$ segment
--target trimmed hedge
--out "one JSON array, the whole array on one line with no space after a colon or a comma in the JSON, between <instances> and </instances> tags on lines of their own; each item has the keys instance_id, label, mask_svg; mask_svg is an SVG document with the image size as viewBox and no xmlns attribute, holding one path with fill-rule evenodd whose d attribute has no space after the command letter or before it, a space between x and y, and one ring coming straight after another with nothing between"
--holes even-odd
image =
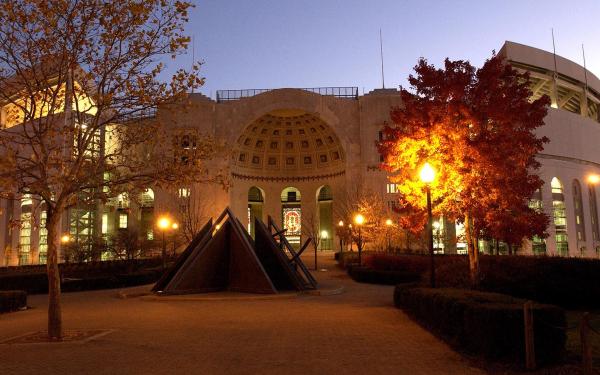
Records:
<instances>
[{"instance_id":1,"label":"trimmed hedge","mask_svg":"<svg viewBox=\"0 0 600 375\"><path fill-rule=\"evenodd\" d=\"M478 289L490 292L494 292L556 305L571 309L600 309L600 260L596 259L552 257L516 256L500 256L480 255L480 270L481 280ZM429 280L429 256L374 254L365 258L364 263L375 270L417 272L421 274L421 280ZM470 288L468 257L460 255L436 255L435 260L437 285L443 287Z\"/></svg>"},{"instance_id":2,"label":"trimmed hedge","mask_svg":"<svg viewBox=\"0 0 600 375\"><path fill-rule=\"evenodd\" d=\"M19 290L12 290L10 291L0 291L0 312L8 312L20 310L27 308L27 296L26 292Z\"/></svg>"},{"instance_id":3,"label":"trimmed hedge","mask_svg":"<svg viewBox=\"0 0 600 375\"><path fill-rule=\"evenodd\" d=\"M352 279L358 282L377 284L394 285L404 283L411 283L418 282L422 276L418 272L402 271L376 270L366 267L353 266L348 268L348 273Z\"/></svg>"},{"instance_id":4,"label":"trimmed hedge","mask_svg":"<svg viewBox=\"0 0 600 375\"><path fill-rule=\"evenodd\" d=\"M499 294L447 288L434 289L419 287L408 287L397 285L394 294L394 303L421 324L446 339L452 344L472 353L480 355L488 359L524 363L524 343L523 304L527 301ZM566 334L560 327L566 327L565 313L561 308L550 305L534 304L533 309L535 351L537 364L544 365L559 361L565 352Z\"/></svg>"},{"instance_id":5,"label":"trimmed hedge","mask_svg":"<svg viewBox=\"0 0 600 375\"><path fill-rule=\"evenodd\" d=\"M160 277L162 273L161 269L147 269L129 273L106 274L102 275L93 274L85 277L63 277L61 283L61 290L66 292L118 288L152 283L157 281ZM25 274L7 275L0 275L0 289L4 290L19 289L31 294L47 293L48 289L48 282L46 273L23 273Z\"/></svg>"}]
</instances>

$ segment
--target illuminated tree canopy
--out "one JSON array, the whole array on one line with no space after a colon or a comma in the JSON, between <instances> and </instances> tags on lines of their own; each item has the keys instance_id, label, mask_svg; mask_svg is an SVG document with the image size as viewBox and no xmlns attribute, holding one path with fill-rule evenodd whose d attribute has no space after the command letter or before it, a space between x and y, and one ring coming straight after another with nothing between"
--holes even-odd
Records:
<instances>
[{"instance_id":1,"label":"illuminated tree canopy","mask_svg":"<svg viewBox=\"0 0 600 375\"><path fill-rule=\"evenodd\" d=\"M431 187L435 214L464 222L470 263L472 282L476 285L478 278L478 256L475 247L475 239L484 234L515 244L524 238L543 234L547 223L546 216L528 207L528 200L543 182L534 172L540 166L534 157L548 140L535 134L535 130L543 124L549 102L547 96L530 102L529 76L518 72L494 55L479 70L466 61L446 59L443 68L437 68L421 59L415 67L415 74L409 76L412 92L402 90L403 107L392 109L391 115L394 125L384 127L385 139L377 145L384 158L382 167L391 173L390 181L398 184L402 205L415 209L416 214L425 207L425 187L418 177L418 169L428 161L437 173ZM516 230L509 231L502 226L507 226Z\"/></svg>"}]
</instances>

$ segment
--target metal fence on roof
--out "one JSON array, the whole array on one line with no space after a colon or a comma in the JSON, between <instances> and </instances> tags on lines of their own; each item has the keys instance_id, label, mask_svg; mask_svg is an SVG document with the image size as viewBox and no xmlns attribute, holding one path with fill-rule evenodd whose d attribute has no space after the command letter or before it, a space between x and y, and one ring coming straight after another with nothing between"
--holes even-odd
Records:
<instances>
[{"instance_id":1,"label":"metal fence on roof","mask_svg":"<svg viewBox=\"0 0 600 375\"><path fill-rule=\"evenodd\" d=\"M358 87L318 87L314 88L300 88L298 89L326 96L333 96L339 98L358 99ZM250 97L273 90L274 89L243 89L239 90L217 90L217 102L226 102Z\"/></svg>"}]
</instances>

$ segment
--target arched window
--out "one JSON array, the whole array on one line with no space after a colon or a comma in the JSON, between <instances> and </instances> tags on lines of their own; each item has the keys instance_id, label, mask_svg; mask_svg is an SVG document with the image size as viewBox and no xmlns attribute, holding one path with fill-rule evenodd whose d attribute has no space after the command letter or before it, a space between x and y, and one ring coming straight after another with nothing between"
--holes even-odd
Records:
<instances>
[{"instance_id":1,"label":"arched window","mask_svg":"<svg viewBox=\"0 0 600 375\"><path fill-rule=\"evenodd\" d=\"M591 222L592 234L592 240L596 241L600 240L599 232L598 219L598 210L596 196L595 188L594 184L588 184L589 199L590 209Z\"/></svg>"},{"instance_id":2,"label":"arched window","mask_svg":"<svg viewBox=\"0 0 600 375\"><path fill-rule=\"evenodd\" d=\"M567 234L566 211L563 190L563 186L559 179L554 176L551 181L553 208L553 220L555 228L556 254L564 256L568 255L568 238Z\"/></svg>"},{"instance_id":3,"label":"arched window","mask_svg":"<svg viewBox=\"0 0 600 375\"><path fill-rule=\"evenodd\" d=\"M118 208L122 209L129 208L129 198L127 193L120 193L117 197L117 204Z\"/></svg>"},{"instance_id":4,"label":"arched window","mask_svg":"<svg viewBox=\"0 0 600 375\"><path fill-rule=\"evenodd\" d=\"M321 250L329 250L333 249L333 196L331 187L329 185L325 185L317 190L317 205L319 217L320 246Z\"/></svg>"},{"instance_id":5,"label":"arched window","mask_svg":"<svg viewBox=\"0 0 600 375\"><path fill-rule=\"evenodd\" d=\"M140 221L140 228L141 232L145 237L146 239L150 240L154 238L154 214L155 194L151 188L147 188L140 196L140 206L141 210Z\"/></svg>"},{"instance_id":6,"label":"arched window","mask_svg":"<svg viewBox=\"0 0 600 375\"><path fill-rule=\"evenodd\" d=\"M577 241L586 241L585 230L584 215L583 210L582 195L581 186L578 180L574 179L572 184L575 218Z\"/></svg>"},{"instance_id":7,"label":"arched window","mask_svg":"<svg viewBox=\"0 0 600 375\"><path fill-rule=\"evenodd\" d=\"M541 238L538 236L534 236L532 240L532 251L534 255L542 255L546 254L546 244L545 239ZM542 193L541 189L537 189L533 195L529 202L529 207L539 212L543 212L543 206Z\"/></svg>"},{"instance_id":8,"label":"arched window","mask_svg":"<svg viewBox=\"0 0 600 375\"><path fill-rule=\"evenodd\" d=\"M154 207L154 199L155 201L154 193L152 189L149 188L140 194L140 203L141 207L146 208Z\"/></svg>"},{"instance_id":9,"label":"arched window","mask_svg":"<svg viewBox=\"0 0 600 375\"><path fill-rule=\"evenodd\" d=\"M259 187L254 186L249 189L248 194L248 209L247 214L248 224L247 229L250 234L254 239L255 233L255 218L262 220L262 216L264 200L264 192Z\"/></svg>"},{"instance_id":10,"label":"arched window","mask_svg":"<svg viewBox=\"0 0 600 375\"><path fill-rule=\"evenodd\" d=\"M282 217L283 229L286 229L286 236L289 242L294 246L299 246L301 233L301 221L302 217L301 208L301 198L300 191L294 187L288 187L283 189L281 194L282 212Z\"/></svg>"}]
</instances>

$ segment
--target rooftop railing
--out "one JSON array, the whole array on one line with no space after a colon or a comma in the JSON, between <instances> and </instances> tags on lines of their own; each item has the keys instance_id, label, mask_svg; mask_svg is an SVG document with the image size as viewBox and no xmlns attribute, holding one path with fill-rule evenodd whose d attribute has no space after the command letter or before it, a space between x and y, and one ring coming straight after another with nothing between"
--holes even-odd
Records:
<instances>
[{"instance_id":1,"label":"rooftop railing","mask_svg":"<svg viewBox=\"0 0 600 375\"><path fill-rule=\"evenodd\" d=\"M358 87L319 87L315 88L300 88L298 89L326 96L333 96L339 98L354 99L358 99ZM272 89L243 89L241 90L217 90L217 102L224 102L243 99L274 90Z\"/></svg>"}]
</instances>

